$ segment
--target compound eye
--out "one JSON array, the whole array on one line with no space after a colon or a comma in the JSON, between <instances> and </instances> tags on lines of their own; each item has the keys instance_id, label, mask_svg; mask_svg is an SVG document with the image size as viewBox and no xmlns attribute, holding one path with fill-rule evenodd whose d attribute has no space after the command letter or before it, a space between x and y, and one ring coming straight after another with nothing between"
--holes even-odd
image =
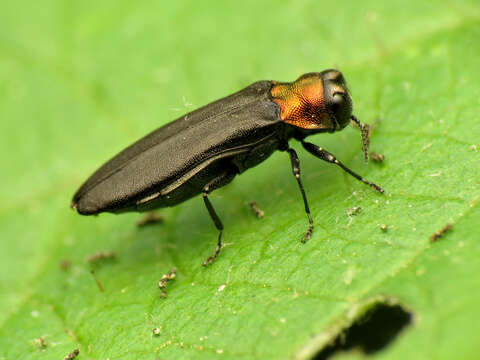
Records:
<instances>
[{"instance_id":1,"label":"compound eye","mask_svg":"<svg viewBox=\"0 0 480 360\"><path fill-rule=\"evenodd\" d=\"M348 93L341 91L335 91L331 99L331 109L335 117L335 120L338 124L338 128L341 129L345 127L350 121L350 117L352 109L351 101Z\"/></svg>"}]
</instances>

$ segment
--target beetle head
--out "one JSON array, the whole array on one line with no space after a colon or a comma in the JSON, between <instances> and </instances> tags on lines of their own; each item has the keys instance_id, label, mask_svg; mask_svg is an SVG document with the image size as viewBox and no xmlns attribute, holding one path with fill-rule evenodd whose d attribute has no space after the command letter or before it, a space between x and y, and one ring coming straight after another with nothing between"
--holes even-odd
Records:
<instances>
[{"instance_id":1,"label":"beetle head","mask_svg":"<svg viewBox=\"0 0 480 360\"><path fill-rule=\"evenodd\" d=\"M326 70L321 73L324 91L323 92L325 107L331 121L334 126L334 131L340 130L347 126L351 122L356 124L361 131L362 137L362 149L366 162L368 162L369 134L369 126L366 124L362 124L352 113L352 100L348 90L348 88L341 72L331 69L330 70Z\"/></svg>"},{"instance_id":2,"label":"beetle head","mask_svg":"<svg viewBox=\"0 0 480 360\"><path fill-rule=\"evenodd\" d=\"M323 98L326 111L329 115L329 119L333 127L332 131L340 130L347 126L350 122L352 114L352 100L342 73L336 70L330 69L331 70L326 70L320 73L323 83Z\"/></svg>"}]
</instances>

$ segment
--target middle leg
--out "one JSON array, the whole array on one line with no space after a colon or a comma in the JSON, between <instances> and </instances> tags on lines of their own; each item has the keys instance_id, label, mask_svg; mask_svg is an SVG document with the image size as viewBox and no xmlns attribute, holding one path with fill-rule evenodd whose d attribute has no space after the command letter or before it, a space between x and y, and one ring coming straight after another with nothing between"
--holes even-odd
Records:
<instances>
[{"instance_id":1,"label":"middle leg","mask_svg":"<svg viewBox=\"0 0 480 360\"><path fill-rule=\"evenodd\" d=\"M289 153L291 162L293 175L295 176L303 198L305 209L309 222L309 226L306 232L301 241L303 244L310 239L313 232L313 228L314 226L312 217L310 211L307 198L304 189L300 176L300 162L297 154L294 149L288 148L286 151Z\"/></svg>"}]
</instances>

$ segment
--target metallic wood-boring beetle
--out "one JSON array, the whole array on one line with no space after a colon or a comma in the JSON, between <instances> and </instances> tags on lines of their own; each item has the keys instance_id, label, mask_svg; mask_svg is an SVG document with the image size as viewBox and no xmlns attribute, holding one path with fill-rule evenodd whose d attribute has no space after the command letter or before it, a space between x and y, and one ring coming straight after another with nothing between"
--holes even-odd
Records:
<instances>
[{"instance_id":1,"label":"metallic wood-boring beetle","mask_svg":"<svg viewBox=\"0 0 480 360\"><path fill-rule=\"evenodd\" d=\"M352 120L363 130L363 125L352 113L352 100L342 73L336 70L331 69L318 73L306 73L290 84L273 81L259 81L229 96L211 103L183 116L178 119L159 128L121 152L98 169L76 192L71 206L84 216L103 212L148 211L158 208L173 206L201 193L206 207L219 233L216 249L213 254L204 261L203 265L211 264L218 255L222 246L223 225L208 197L212 191L231 182L235 176L261 163L277 150L285 151L289 154L293 173L297 181L304 203L309 225L302 242L307 241L312 235L313 223L304 189L301 181L299 159L295 150L289 147L288 141L293 138L301 142L304 148L316 157L339 166L349 174L378 191L383 192L382 188L352 171L326 150L304 140L307 136L322 132L334 132L344 129ZM367 159L368 136L362 130L363 150Z\"/></svg>"}]
</instances>

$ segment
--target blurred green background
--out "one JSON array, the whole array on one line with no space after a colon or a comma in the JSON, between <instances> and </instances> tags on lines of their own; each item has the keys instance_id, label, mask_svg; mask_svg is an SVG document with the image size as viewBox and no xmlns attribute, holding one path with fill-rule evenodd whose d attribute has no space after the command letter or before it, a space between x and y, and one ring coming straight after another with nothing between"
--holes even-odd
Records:
<instances>
[{"instance_id":1,"label":"blurred green background","mask_svg":"<svg viewBox=\"0 0 480 360\"><path fill-rule=\"evenodd\" d=\"M60 359L78 347L81 359L311 359L376 299L399 303L412 313L413 322L382 350L367 356L382 359L478 359L480 242L478 236L480 188L479 154L480 122L480 4L476 1L243 1L100 1L1 1L0 14L0 359ZM364 122L374 123L371 148L386 155L386 163L363 165L358 131L349 127L339 134L314 136L309 140L326 148L349 166L386 189L386 196L380 196L334 167L315 159L294 144L302 162L302 176L317 227L311 240L303 246L299 241L307 225L302 203L286 154L280 153L210 196L226 227L224 238L227 245L213 266L203 269L200 262L212 252L217 234L200 198L161 212L166 223L138 230L134 225L139 214L81 217L68 208L72 194L95 168L136 139L191 110L264 78L288 82L305 73L334 67L343 71L354 97L354 113ZM116 251L117 258L94 266L105 292L98 290L85 257L100 250ZM161 299L156 283L174 265L178 270L178 278L169 285L167 299ZM432 245L429 236L450 222L454 230ZM267 215L258 221L249 210L248 201L255 200ZM335 355L343 359L365 358L359 349ZM349 218L346 210L359 205L362 213ZM72 265L64 271L58 265L65 259ZM160 336L151 335L154 327L160 328ZM380 224L388 225L387 233L380 230Z\"/></svg>"}]
</instances>

